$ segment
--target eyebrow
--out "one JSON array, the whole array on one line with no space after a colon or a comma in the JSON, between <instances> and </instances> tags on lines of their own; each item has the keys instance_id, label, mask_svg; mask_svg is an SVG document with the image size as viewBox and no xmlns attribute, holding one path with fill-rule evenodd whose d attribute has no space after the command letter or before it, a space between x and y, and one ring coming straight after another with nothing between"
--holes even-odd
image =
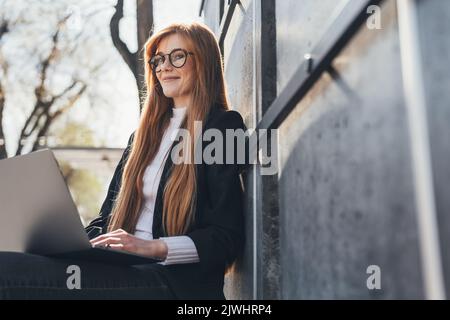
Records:
<instances>
[{"instance_id":1,"label":"eyebrow","mask_svg":"<svg viewBox=\"0 0 450 320\"><path fill-rule=\"evenodd\" d=\"M161 51L157 51L155 54L155 55L164 54L165 54L165 53ZM182 48L173 48L168 54L175 50L180 49Z\"/></svg>"}]
</instances>

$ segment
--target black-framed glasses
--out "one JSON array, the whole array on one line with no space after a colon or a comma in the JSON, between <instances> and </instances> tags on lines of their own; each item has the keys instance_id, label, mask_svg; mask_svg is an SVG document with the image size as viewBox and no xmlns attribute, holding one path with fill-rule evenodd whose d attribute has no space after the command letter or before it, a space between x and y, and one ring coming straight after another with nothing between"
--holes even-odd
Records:
<instances>
[{"instance_id":1,"label":"black-framed glasses","mask_svg":"<svg viewBox=\"0 0 450 320\"><path fill-rule=\"evenodd\" d=\"M166 54L157 54L152 57L149 61L150 66L152 70L156 72L160 72L161 68L165 61L167 55L168 57L169 55L169 60L172 66L176 68L180 68L184 66L187 60L187 56L190 55L194 55L193 53L181 48L175 48L177 49L173 49L170 53Z\"/></svg>"}]
</instances>

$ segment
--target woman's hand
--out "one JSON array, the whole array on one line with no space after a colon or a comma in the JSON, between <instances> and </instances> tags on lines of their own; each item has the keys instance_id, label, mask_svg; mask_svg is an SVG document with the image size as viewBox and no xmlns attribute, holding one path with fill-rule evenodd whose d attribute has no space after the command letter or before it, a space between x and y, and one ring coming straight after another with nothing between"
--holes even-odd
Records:
<instances>
[{"instance_id":1,"label":"woman's hand","mask_svg":"<svg viewBox=\"0 0 450 320\"><path fill-rule=\"evenodd\" d=\"M162 259L162 260L166 259L168 249L166 244L161 240L144 240L136 237L132 235L121 229L119 229L112 232L101 235L91 240L90 241L93 247L108 247L117 250L121 250L140 255Z\"/></svg>"}]
</instances>

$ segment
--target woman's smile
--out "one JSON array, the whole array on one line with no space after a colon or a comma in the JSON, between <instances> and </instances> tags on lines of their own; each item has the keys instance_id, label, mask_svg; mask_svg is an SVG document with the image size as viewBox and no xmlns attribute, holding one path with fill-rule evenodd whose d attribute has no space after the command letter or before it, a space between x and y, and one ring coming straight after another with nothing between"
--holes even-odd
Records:
<instances>
[{"instance_id":1,"label":"woman's smile","mask_svg":"<svg viewBox=\"0 0 450 320\"><path fill-rule=\"evenodd\" d=\"M169 78L162 81L166 83L168 82L172 82L179 79L180 78Z\"/></svg>"}]
</instances>

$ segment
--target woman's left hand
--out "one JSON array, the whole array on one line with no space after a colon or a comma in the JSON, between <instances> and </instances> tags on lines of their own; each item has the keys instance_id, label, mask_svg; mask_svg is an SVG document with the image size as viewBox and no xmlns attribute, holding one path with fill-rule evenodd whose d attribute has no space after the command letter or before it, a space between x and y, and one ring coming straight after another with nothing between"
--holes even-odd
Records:
<instances>
[{"instance_id":1,"label":"woman's left hand","mask_svg":"<svg viewBox=\"0 0 450 320\"><path fill-rule=\"evenodd\" d=\"M125 251L136 254L145 256L158 258L163 260L167 257L167 253L168 249L166 244L161 240L144 240L136 237L121 229L119 229L112 232L101 235L91 240L90 241L93 247L108 247L112 249Z\"/></svg>"}]
</instances>

